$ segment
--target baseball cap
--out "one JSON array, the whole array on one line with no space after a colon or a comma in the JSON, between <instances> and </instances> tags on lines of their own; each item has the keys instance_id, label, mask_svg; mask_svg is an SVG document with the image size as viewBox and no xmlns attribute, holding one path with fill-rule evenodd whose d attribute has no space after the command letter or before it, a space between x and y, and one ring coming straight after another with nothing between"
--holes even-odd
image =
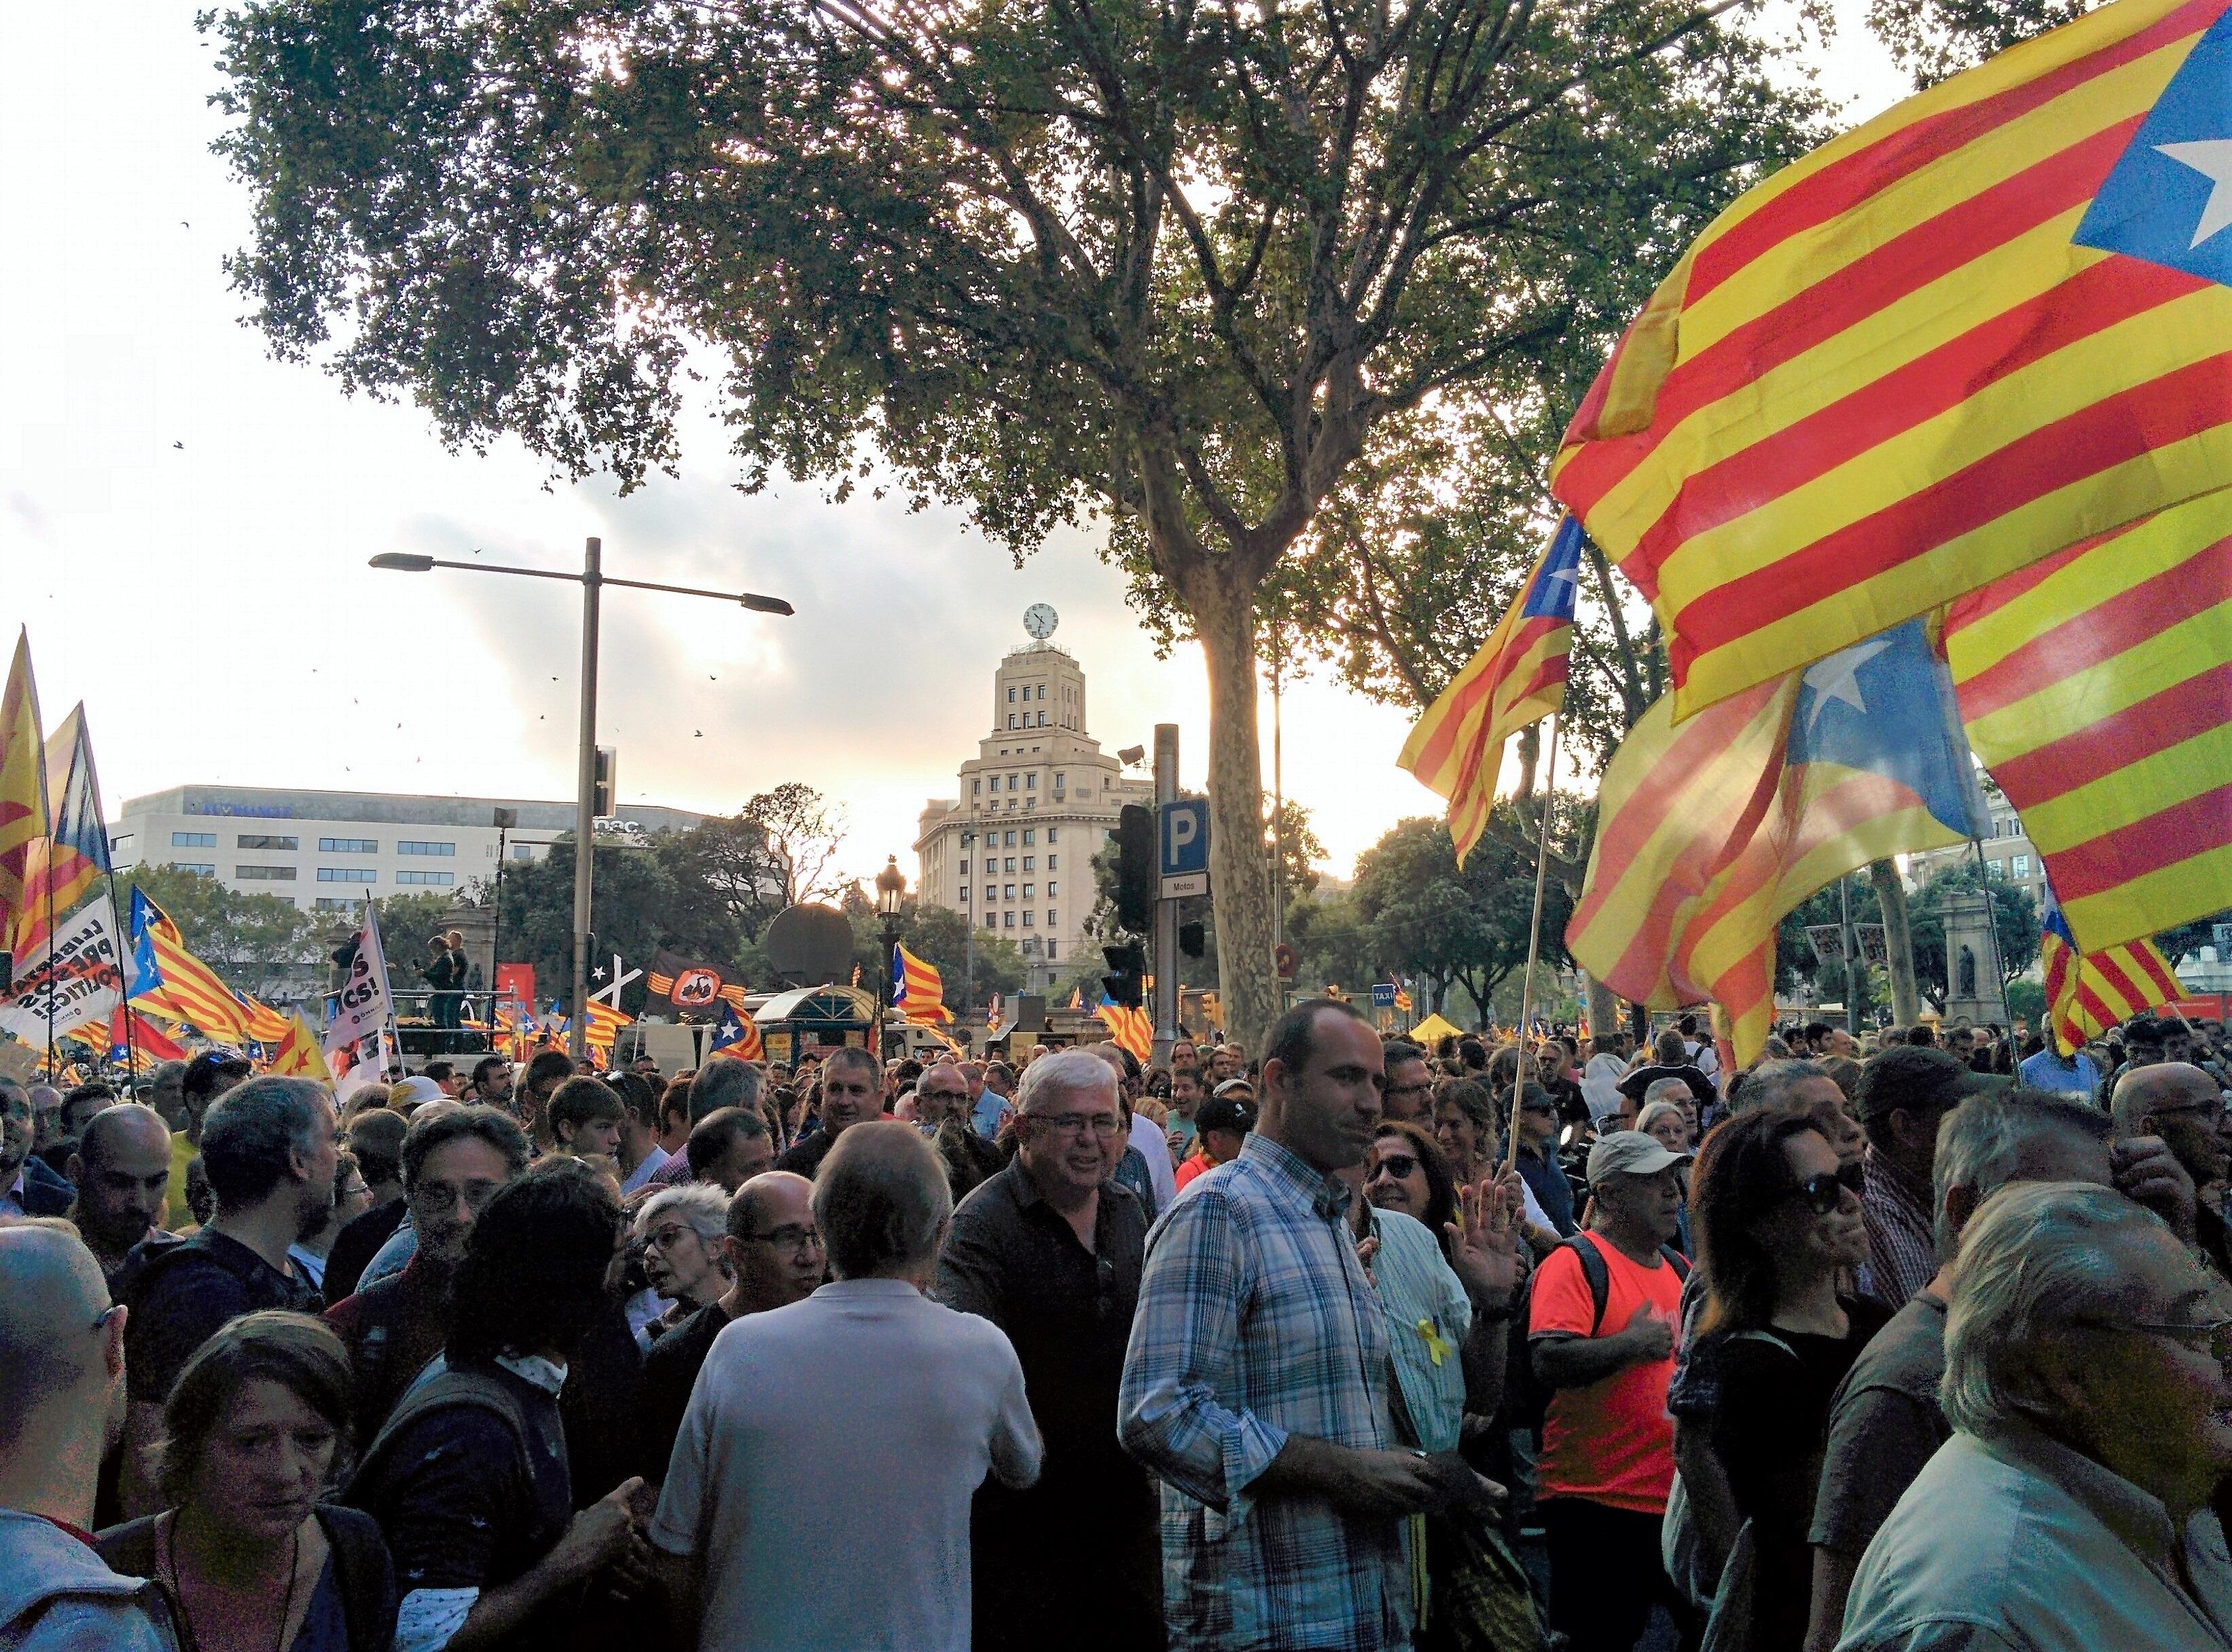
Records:
<instances>
[{"instance_id":1,"label":"baseball cap","mask_svg":"<svg viewBox=\"0 0 2232 1652\"><path fill-rule=\"evenodd\" d=\"M1904 1045L1890 1046L1865 1060L1855 1087L1854 1104L1862 1120L1883 1117L1901 1107L1918 1111L1950 1108L1967 1096L2004 1087L2004 1082L1974 1072L1958 1058L1938 1047Z\"/></svg>"},{"instance_id":2,"label":"baseball cap","mask_svg":"<svg viewBox=\"0 0 2232 1652\"><path fill-rule=\"evenodd\" d=\"M1593 1188L1608 1176L1622 1174L1645 1176L1655 1175L1669 1168L1692 1161L1694 1154L1670 1152L1656 1137L1638 1130L1619 1130L1600 1137L1591 1148L1586 1166L1586 1180Z\"/></svg>"},{"instance_id":3,"label":"baseball cap","mask_svg":"<svg viewBox=\"0 0 2232 1652\"><path fill-rule=\"evenodd\" d=\"M1219 1094L1201 1105L1196 1113L1194 1122L1197 1132L1217 1130L1246 1132L1252 1130L1256 1122L1255 1110L1249 1101L1237 1097Z\"/></svg>"},{"instance_id":4,"label":"baseball cap","mask_svg":"<svg viewBox=\"0 0 2232 1652\"><path fill-rule=\"evenodd\" d=\"M1236 1076L1221 1082L1213 1088L1212 1094L1217 1097L1242 1097L1253 1100L1254 1086L1249 1079Z\"/></svg>"}]
</instances>

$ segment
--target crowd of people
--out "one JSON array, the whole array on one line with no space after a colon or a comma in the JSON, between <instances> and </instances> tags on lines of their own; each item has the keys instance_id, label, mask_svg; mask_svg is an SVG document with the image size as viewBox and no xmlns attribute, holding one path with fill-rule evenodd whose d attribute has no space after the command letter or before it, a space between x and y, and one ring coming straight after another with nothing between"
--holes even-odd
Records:
<instances>
[{"instance_id":1,"label":"crowd of people","mask_svg":"<svg viewBox=\"0 0 2232 1652\"><path fill-rule=\"evenodd\" d=\"M1742 1072L1686 1020L1649 1039L1405 1041L1331 998L1289 1010L1256 1050L1183 1038L1152 1068L1113 1043L925 1064L837 1046L788 1065L721 1058L670 1077L646 1059L605 1071L553 1051L333 1092L215 1048L159 1069L133 1092L0 1084L0 1649L457 1652L510 1648L1346 1649L1788 1652L2232 1649L2232 1251L2222 1206L2232 1163L2222 1034L2144 1019L2071 1062L1971 1029L1788 1027Z\"/></svg>"}]
</instances>

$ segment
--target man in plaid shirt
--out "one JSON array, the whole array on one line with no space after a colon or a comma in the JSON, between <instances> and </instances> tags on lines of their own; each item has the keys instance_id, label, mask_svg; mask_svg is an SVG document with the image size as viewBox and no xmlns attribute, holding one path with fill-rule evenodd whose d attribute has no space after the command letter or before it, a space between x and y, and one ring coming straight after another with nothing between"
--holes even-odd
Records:
<instances>
[{"instance_id":1,"label":"man in plaid shirt","mask_svg":"<svg viewBox=\"0 0 2232 1652\"><path fill-rule=\"evenodd\" d=\"M1258 1123L1237 1158L1201 1177L1152 1232L1118 1407L1123 1444L1162 1484L1165 1596L1170 1647L1238 1652L1381 1652L1410 1645L1411 1589L1403 1526L1406 1515L1496 1493L1453 1454L1436 1457L1394 1448L1390 1355L1384 1318L1343 1221L1350 1193L1333 1173L1364 1159L1380 1112L1383 1063L1379 1037L1357 1011L1340 1001L1312 1000L1283 1015L1268 1040Z\"/></svg>"}]
</instances>

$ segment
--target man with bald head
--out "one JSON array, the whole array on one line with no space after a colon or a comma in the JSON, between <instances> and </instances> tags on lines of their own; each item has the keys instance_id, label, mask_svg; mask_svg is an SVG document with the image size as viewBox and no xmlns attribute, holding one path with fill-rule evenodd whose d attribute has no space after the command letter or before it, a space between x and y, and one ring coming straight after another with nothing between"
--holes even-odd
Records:
<instances>
[{"instance_id":1,"label":"man with bald head","mask_svg":"<svg viewBox=\"0 0 2232 1652\"><path fill-rule=\"evenodd\" d=\"M140 1103L109 1106L89 1120L66 1165L68 1178L77 1189L70 1216L107 1279L114 1284L133 1247L155 1230L165 1207L171 1168L171 1137L160 1114Z\"/></svg>"},{"instance_id":2,"label":"man with bald head","mask_svg":"<svg viewBox=\"0 0 2232 1652\"><path fill-rule=\"evenodd\" d=\"M696 1379L716 1338L734 1320L802 1300L823 1282L827 1263L809 1202L813 1183L791 1171L768 1170L743 1182L729 1202L723 1250L733 1282L722 1296L696 1311L654 1342L644 1362L643 1392L648 1456L642 1473L652 1483L661 1481Z\"/></svg>"},{"instance_id":3,"label":"man with bald head","mask_svg":"<svg viewBox=\"0 0 2232 1652\"><path fill-rule=\"evenodd\" d=\"M2112 1111L2120 1136L2160 1137L2192 1180L2196 1197L2196 1237L2219 1273L2232 1279L2232 1232L2229 1232L2223 1205L2228 1177L2232 1177L2232 1125L2228 1125L2224 1097L2216 1079L2201 1067L2181 1062L2157 1061L2126 1068L2115 1085Z\"/></svg>"},{"instance_id":4,"label":"man with bald head","mask_svg":"<svg viewBox=\"0 0 2232 1652\"><path fill-rule=\"evenodd\" d=\"M96 1556L88 1539L101 1460L109 1438L124 1367L122 1311L113 1306L99 1266L88 1248L61 1223L34 1221L0 1226L0 1643L14 1652L58 1652L98 1647L107 1652L172 1652L176 1645L155 1584L114 1574Z\"/></svg>"}]
</instances>

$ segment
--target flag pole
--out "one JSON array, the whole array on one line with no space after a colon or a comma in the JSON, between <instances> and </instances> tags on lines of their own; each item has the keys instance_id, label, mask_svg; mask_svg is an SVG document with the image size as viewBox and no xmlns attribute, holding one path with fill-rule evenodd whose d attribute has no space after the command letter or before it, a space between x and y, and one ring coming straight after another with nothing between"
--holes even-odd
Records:
<instances>
[{"instance_id":1,"label":"flag pole","mask_svg":"<svg viewBox=\"0 0 2232 1652\"><path fill-rule=\"evenodd\" d=\"M121 1017L126 1036L127 1080L136 1085L136 1046L130 1000L131 973L124 960L120 943L118 968ZM127 933L119 936L120 943L128 939L128 924L116 915L117 897L113 865L106 873L112 909L111 916Z\"/></svg>"},{"instance_id":2,"label":"flag pole","mask_svg":"<svg viewBox=\"0 0 2232 1652\"><path fill-rule=\"evenodd\" d=\"M53 869L55 842L52 835L53 823L49 818L42 878L45 886L48 957L47 1024L47 1063L49 1084L54 1082L57 1071L55 1058L56 976L55 949L56 941Z\"/></svg>"},{"instance_id":3,"label":"flag pole","mask_svg":"<svg viewBox=\"0 0 2232 1652\"><path fill-rule=\"evenodd\" d=\"M1538 830L1537 861L1526 974L1523 977L1516 1060L1508 1129L1504 1169L1507 1174L1516 1169L1521 1105L1527 1076L1528 1029L1531 1020L1534 972L1537 964L1547 878L1547 848L1555 783L1555 772L1562 718L1554 711L1547 718L1550 724L1548 755L1541 790L1542 807Z\"/></svg>"},{"instance_id":4,"label":"flag pole","mask_svg":"<svg viewBox=\"0 0 2232 1652\"><path fill-rule=\"evenodd\" d=\"M1989 863L1983 852L1981 839L1972 832L1969 839L1979 875L1981 889L1986 902L1986 935L1990 949L1996 995L2000 998L2002 1010L2006 1012L2006 986L1996 930L1996 906L1993 898ZM2012 1039L2012 1014L2007 1032Z\"/></svg>"}]
</instances>

